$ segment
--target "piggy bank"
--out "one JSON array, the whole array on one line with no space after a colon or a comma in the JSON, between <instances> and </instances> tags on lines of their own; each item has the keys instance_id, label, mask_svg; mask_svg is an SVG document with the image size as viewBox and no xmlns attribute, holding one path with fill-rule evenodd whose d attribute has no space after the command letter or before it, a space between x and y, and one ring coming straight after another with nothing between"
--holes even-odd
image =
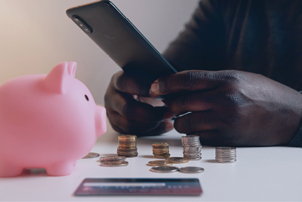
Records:
<instances>
[{"instance_id":1,"label":"piggy bank","mask_svg":"<svg viewBox=\"0 0 302 202\"><path fill-rule=\"evenodd\" d=\"M45 75L30 75L18 77L7 82L0 86L0 176L5 177L16 176L21 174L24 168L45 168L48 175L62 176L71 174L76 164L77 160L85 156L92 149L97 137L106 132L106 111L104 107L97 106L88 88L81 82L75 78L76 66L76 62L62 62L53 68L49 74Z\"/></svg>"}]
</instances>

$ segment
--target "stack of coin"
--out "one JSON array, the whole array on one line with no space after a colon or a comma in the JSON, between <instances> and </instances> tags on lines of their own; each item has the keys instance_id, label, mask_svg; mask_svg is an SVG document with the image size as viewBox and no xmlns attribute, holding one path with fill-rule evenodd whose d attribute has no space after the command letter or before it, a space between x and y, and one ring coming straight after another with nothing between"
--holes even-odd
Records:
<instances>
[{"instance_id":1,"label":"stack of coin","mask_svg":"<svg viewBox=\"0 0 302 202\"><path fill-rule=\"evenodd\" d=\"M185 159L194 160L199 160L202 158L201 155L201 150L202 144L201 146L199 136L187 135L189 136L182 136L181 139L183 147L183 154Z\"/></svg>"},{"instance_id":2,"label":"stack of coin","mask_svg":"<svg viewBox=\"0 0 302 202\"><path fill-rule=\"evenodd\" d=\"M124 160L127 158L120 156L108 156L106 157L100 157L100 162L101 164L99 165L107 167L112 167L127 166L128 164L128 162Z\"/></svg>"},{"instance_id":3,"label":"stack of coin","mask_svg":"<svg viewBox=\"0 0 302 202\"><path fill-rule=\"evenodd\" d=\"M132 157L136 157L138 154L136 144L136 135L119 135L118 138L118 144L117 153L119 156Z\"/></svg>"},{"instance_id":4,"label":"stack of coin","mask_svg":"<svg viewBox=\"0 0 302 202\"><path fill-rule=\"evenodd\" d=\"M154 158L161 158L165 159L170 157L169 150L169 144L167 143L153 143L152 146Z\"/></svg>"},{"instance_id":5,"label":"stack of coin","mask_svg":"<svg viewBox=\"0 0 302 202\"><path fill-rule=\"evenodd\" d=\"M215 152L216 150L216 154L215 158L217 162L222 163L232 163L236 161L236 147L216 147Z\"/></svg>"}]
</instances>

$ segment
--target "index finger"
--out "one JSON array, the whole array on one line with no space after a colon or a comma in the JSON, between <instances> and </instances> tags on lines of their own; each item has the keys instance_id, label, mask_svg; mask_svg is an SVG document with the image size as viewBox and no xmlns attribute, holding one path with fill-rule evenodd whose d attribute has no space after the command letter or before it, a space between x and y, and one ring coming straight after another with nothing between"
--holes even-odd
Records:
<instances>
[{"instance_id":1,"label":"index finger","mask_svg":"<svg viewBox=\"0 0 302 202\"><path fill-rule=\"evenodd\" d=\"M188 70L190 71L185 71L181 72L156 80L151 86L149 93L152 97L156 97L156 96L168 94L175 93L182 91L194 91L201 90L212 89L216 87L221 83L221 79L218 72L211 71L195 70Z\"/></svg>"},{"instance_id":2,"label":"index finger","mask_svg":"<svg viewBox=\"0 0 302 202\"><path fill-rule=\"evenodd\" d=\"M149 96L149 92L150 84L148 85L137 78L136 77L126 73L124 71L120 71L116 73L115 73L112 78L111 81L112 84L115 89L121 92L127 93L129 94L141 96L145 96L145 97Z\"/></svg>"}]
</instances>

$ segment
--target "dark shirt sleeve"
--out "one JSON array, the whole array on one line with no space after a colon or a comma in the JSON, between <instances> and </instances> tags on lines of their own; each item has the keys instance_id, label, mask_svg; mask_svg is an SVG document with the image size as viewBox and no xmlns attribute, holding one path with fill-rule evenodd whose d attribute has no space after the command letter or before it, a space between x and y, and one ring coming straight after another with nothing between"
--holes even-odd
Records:
<instances>
[{"instance_id":1,"label":"dark shirt sleeve","mask_svg":"<svg viewBox=\"0 0 302 202\"><path fill-rule=\"evenodd\" d=\"M223 69L224 61L225 44L224 23L223 23L221 3L218 1L204 0L200 2L191 19L186 25L184 30L179 35L176 40L172 42L164 53L165 58L179 71L196 69L209 70Z\"/></svg>"},{"instance_id":2,"label":"dark shirt sleeve","mask_svg":"<svg viewBox=\"0 0 302 202\"><path fill-rule=\"evenodd\" d=\"M297 147L302 147L302 124L301 124L298 130L291 141L288 143L288 146Z\"/></svg>"},{"instance_id":3,"label":"dark shirt sleeve","mask_svg":"<svg viewBox=\"0 0 302 202\"><path fill-rule=\"evenodd\" d=\"M302 147L302 121L301 119L300 125L294 136L291 141L287 144L287 146L298 147ZM299 92L302 94L302 91Z\"/></svg>"},{"instance_id":4,"label":"dark shirt sleeve","mask_svg":"<svg viewBox=\"0 0 302 202\"><path fill-rule=\"evenodd\" d=\"M281 0L231 0L227 1L223 0L201 0L198 5L190 20L186 25L184 29L170 45L164 53L165 58L179 71L199 69L200 70L209 70L213 71L217 70L232 69L257 73L267 77L290 87L296 90L302 90L302 0L296 0L289 1ZM302 147L302 124L294 137L288 145L291 146Z\"/></svg>"}]
</instances>

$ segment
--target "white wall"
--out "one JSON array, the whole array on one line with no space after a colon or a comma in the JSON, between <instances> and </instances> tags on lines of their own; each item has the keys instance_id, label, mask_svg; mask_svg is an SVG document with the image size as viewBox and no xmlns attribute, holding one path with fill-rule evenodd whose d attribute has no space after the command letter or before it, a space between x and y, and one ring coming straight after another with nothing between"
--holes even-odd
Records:
<instances>
[{"instance_id":1,"label":"white wall","mask_svg":"<svg viewBox=\"0 0 302 202\"><path fill-rule=\"evenodd\" d=\"M45 74L49 72L53 66L62 61L76 61L78 66L76 77L86 84L91 91L95 99L98 104L103 104L103 97L112 74L120 70L118 66L99 48L66 16L65 12L67 8L91 2L94 0L0 0L0 84L17 76L29 74ZM198 0L112 0L119 8L136 26L161 53L183 28L184 23L188 21L197 4Z\"/></svg>"}]
</instances>

